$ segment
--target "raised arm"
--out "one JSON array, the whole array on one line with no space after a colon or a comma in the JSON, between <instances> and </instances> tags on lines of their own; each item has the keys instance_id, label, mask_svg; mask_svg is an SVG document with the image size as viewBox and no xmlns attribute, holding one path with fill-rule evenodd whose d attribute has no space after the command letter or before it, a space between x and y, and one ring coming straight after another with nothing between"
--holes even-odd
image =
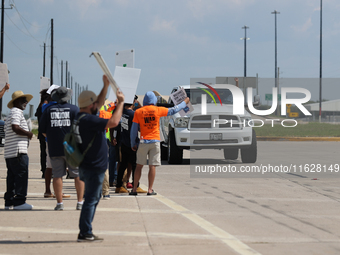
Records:
<instances>
[{"instance_id":1,"label":"raised arm","mask_svg":"<svg viewBox=\"0 0 340 255\"><path fill-rule=\"evenodd\" d=\"M6 83L6 84L2 90L0 92L0 98L2 98L4 94L8 89L9 91L10 85L11 84Z\"/></svg>"}]
</instances>

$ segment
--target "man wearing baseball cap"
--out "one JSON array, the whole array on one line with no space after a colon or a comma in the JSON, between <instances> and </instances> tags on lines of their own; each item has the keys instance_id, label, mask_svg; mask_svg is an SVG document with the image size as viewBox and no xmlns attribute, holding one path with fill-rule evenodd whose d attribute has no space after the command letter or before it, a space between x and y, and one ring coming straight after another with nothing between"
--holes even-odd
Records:
<instances>
[{"instance_id":1,"label":"man wearing baseball cap","mask_svg":"<svg viewBox=\"0 0 340 255\"><path fill-rule=\"evenodd\" d=\"M7 106L11 110L5 122L5 134L4 157L6 161L7 170L6 187L6 192L4 196L5 202L5 210L13 209L16 210L30 210L34 207L26 202L27 191L28 183L28 171L29 159L27 153L29 142L32 139L33 133L29 131L28 126L23 113L28 103L33 97L31 94L25 94L21 91L15 91L12 95L12 99Z\"/></svg>"},{"instance_id":2,"label":"man wearing baseball cap","mask_svg":"<svg viewBox=\"0 0 340 255\"><path fill-rule=\"evenodd\" d=\"M85 199L80 216L79 223L79 227L80 231L78 237L78 242L87 242L102 241L103 239L94 235L92 231L92 223L97 206L101 197L102 185L107 167L108 158L107 156L108 152L107 143L105 135L105 129L116 127L119 123L122 115L124 100L124 95L119 91L117 91L117 102L115 110L110 119L104 119L97 116L98 109L104 104L106 94L109 86L109 79L104 74L103 79L104 85L98 97L93 91L83 91L78 98L78 103L80 110L76 118L79 119L79 134L81 139L80 148L82 152L86 150L90 142L93 140L93 143L87 152L83 161L79 167L79 175L81 180L85 182Z\"/></svg>"}]
</instances>

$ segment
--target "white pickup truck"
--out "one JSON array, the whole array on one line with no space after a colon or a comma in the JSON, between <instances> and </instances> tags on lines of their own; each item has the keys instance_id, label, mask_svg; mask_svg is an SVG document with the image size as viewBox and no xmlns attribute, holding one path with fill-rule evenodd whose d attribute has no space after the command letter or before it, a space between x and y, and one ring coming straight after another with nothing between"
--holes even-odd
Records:
<instances>
[{"instance_id":1,"label":"white pickup truck","mask_svg":"<svg viewBox=\"0 0 340 255\"><path fill-rule=\"evenodd\" d=\"M171 116L163 117L160 120L160 127L164 140L161 144L161 154L162 160L168 160L168 164L178 164L182 163L183 155L183 149L193 149L197 150L204 149L215 149L224 151L224 158L228 160L234 160L238 158L240 148L241 152L241 159L243 163L255 163L257 158L257 143L255 131L249 124L251 120L251 116L246 110L243 115L233 115L232 95L229 89L227 89L222 85L218 84L210 86L216 90L212 91L204 85L189 85L174 87L171 94L179 89L184 88L193 106L194 111L182 117L177 113ZM202 103L201 105L202 94L206 94L207 101L206 108L206 114L202 114ZM167 104L157 104L169 107L174 106L170 97ZM216 98L215 92L219 95L221 102Z\"/></svg>"}]
</instances>

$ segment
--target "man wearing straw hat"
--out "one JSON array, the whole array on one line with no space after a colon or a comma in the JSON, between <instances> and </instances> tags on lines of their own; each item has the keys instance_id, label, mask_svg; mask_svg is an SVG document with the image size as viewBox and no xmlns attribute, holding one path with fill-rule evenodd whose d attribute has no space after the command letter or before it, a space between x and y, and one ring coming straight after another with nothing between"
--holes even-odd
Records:
<instances>
[{"instance_id":1,"label":"man wearing straw hat","mask_svg":"<svg viewBox=\"0 0 340 255\"><path fill-rule=\"evenodd\" d=\"M5 136L4 157L6 161L7 170L6 187L6 192L4 196L5 202L5 210L11 209L18 210L30 210L34 207L26 202L27 191L28 183L28 171L29 159L27 153L27 149L29 144L29 140L33 138L33 133L29 131L28 126L23 113L28 103L33 97L31 94L25 94L21 91L15 91L12 95L12 99L7 105L9 109L11 109L10 113L7 118L5 124Z\"/></svg>"}]
</instances>

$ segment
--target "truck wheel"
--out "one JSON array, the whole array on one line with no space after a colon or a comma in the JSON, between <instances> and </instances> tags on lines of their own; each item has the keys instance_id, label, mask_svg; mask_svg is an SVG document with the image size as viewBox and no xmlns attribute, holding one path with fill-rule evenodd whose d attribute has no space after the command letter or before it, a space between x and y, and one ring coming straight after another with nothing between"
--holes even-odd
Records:
<instances>
[{"instance_id":1,"label":"truck wheel","mask_svg":"<svg viewBox=\"0 0 340 255\"><path fill-rule=\"evenodd\" d=\"M252 143L250 147L245 149L241 149L241 158L243 163L255 163L257 159L257 143L256 134L254 130L252 130Z\"/></svg>"},{"instance_id":2,"label":"truck wheel","mask_svg":"<svg viewBox=\"0 0 340 255\"><path fill-rule=\"evenodd\" d=\"M183 159L183 150L177 147L175 137L174 132L172 129L170 132L169 130L168 148L168 163L171 164L181 164Z\"/></svg>"},{"instance_id":3,"label":"truck wheel","mask_svg":"<svg viewBox=\"0 0 340 255\"><path fill-rule=\"evenodd\" d=\"M227 160L234 160L238 158L238 155L239 153L237 148L232 148L230 149L224 149L224 158Z\"/></svg>"},{"instance_id":4,"label":"truck wheel","mask_svg":"<svg viewBox=\"0 0 340 255\"><path fill-rule=\"evenodd\" d=\"M167 160L168 158L168 150L167 150L168 148L162 145L165 143L163 142L160 143L161 153L161 160Z\"/></svg>"}]
</instances>

